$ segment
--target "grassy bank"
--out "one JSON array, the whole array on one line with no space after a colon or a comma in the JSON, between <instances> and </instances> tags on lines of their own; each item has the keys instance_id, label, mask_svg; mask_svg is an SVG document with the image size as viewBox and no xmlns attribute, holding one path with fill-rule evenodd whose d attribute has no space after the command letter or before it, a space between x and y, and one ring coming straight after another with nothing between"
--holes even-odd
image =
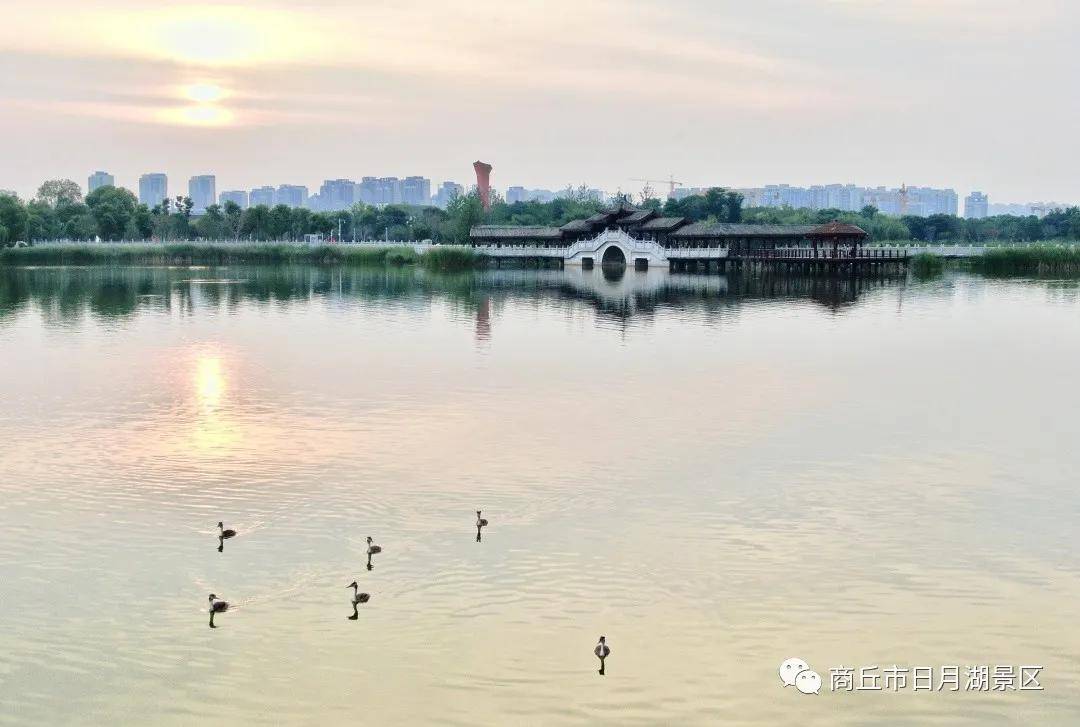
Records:
<instances>
[{"instance_id":1,"label":"grassy bank","mask_svg":"<svg viewBox=\"0 0 1080 727\"><path fill-rule=\"evenodd\" d=\"M476 267L481 258L471 248L460 246L439 246L427 250L422 257L422 263L426 269L440 271L457 271L470 269Z\"/></svg>"},{"instance_id":2,"label":"grassy bank","mask_svg":"<svg viewBox=\"0 0 1080 727\"><path fill-rule=\"evenodd\" d=\"M925 279L934 277L940 275L944 268L944 260L939 256L928 253L920 253L911 258L911 269L913 274L916 278Z\"/></svg>"},{"instance_id":3,"label":"grassy bank","mask_svg":"<svg viewBox=\"0 0 1080 727\"><path fill-rule=\"evenodd\" d=\"M258 244L218 244L182 243L178 244L53 244L22 248L0 248L0 265L77 265L100 264L129 265L207 265L252 264L264 265L287 264L398 266L415 264L441 250L437 248L422 256L408 246L389 246L381 247L342 245Z\"/></svg>"},{"instance_id":4,"label":"grassy bank","mask_svg":"<svg viewBox=\"0 0 1080 727\"><path fill-rule=\"evenodd\" d=\"M989 250L982 256L971 259L971 269L987 275L998 276L1022 275L1027 276L1080 276L1080 247L1049 244L1033 244L1033 245L997 248Z\"/></svg>"}]
</instances>

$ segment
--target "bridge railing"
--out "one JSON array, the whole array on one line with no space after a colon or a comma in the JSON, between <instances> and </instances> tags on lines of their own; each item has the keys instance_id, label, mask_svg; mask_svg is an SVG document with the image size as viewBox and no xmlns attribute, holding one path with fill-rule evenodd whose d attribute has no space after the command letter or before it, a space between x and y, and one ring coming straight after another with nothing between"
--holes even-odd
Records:
<instances>
[{"instance_id":1,"label":"bridge railing","mask_svg":"<svg viewBox=\"0 0 1080 727\"><path fill-rule=\"evenodd\" d=\"M834 249L830 247L821 247L817 248L800 246L769 249L754 250L747 252L744 256L759 259L834 260L880 260L884 261L903 259L910 256L910 252L900 248L858 248Z\"/></svg>"}]
</instances>

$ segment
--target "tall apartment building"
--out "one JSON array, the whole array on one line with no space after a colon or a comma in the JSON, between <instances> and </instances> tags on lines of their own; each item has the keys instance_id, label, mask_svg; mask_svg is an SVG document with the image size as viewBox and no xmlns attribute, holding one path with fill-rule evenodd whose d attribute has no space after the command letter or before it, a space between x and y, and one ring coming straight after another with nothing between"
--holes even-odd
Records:
<instances>
[{"instance_id":1,"label":"tall apartment building","mask_svg":"<svg viewBox=\"0 0 1080 727\"><path fill-rule=\"evenodd\" d=\"M981 219L988 216L989 206L989 201L987 195L979 191L973 191L964 199L964 217L971 219Z\"/></svg>"},{"instance_id":2,"label":"tall apartment building","mask_svg":"<svg viewBox=\"0 0 1080 727\"><path fill-rule=\"evenodd\" d=\"M274 198L274 204L284 204L290 207L298 208L307 206L309 196L308 187L300 185L290 185L282 184L277 189Z\"/></svg>"},{"instance_id":3,"label":"tall apartment building","mask_svg":"<svg viewBox=\"0 0 1080 727\"><path fill-rule=\"evenodd\" d=\"M507 188L505 201L509 204L513 204L517 202L549 202L554 200L556 196L551 190L543 189L530 189L519 186L512 186Z\"/></svg>"},{"instance_id":4,"label":"tall apartment building","mask_svg":"<svg viewBox=\"0 0 1080 727\"><path fill-rule=\"evenodd\" d=\"M168 196L167 175L163 173L149 173L141 176L139 180L139 198L140 202L152 208L162 203Z\"/></svg>"},{"instance_id":5,"label":"tall apartment building","mask_svg":"<svg viewBox=\"0 0 1080 727\"><path fill-rule=\"evenodd\" d=\"M431 192L431 183L429 179L421 176L408 176L401 183L402 203L417 206L426 206L430 204Z\"/></svg>"},{"instance_id":6,"label":"tall apartment building","mask_svg":"<svg viewBox=\"0 0 1080 727\"><path fill-rule=\"evenodd\" d=\"M216 177L213 175L198 175L190 178L188 188L193 207L194 213L202 213L210 206L215 204L217 198L216 189Z\"/></svg>"},{"instance_id":7,"label":"tall apartment building","mask_svg":"<svg viewBox=\"0 0 1080 727\"><path fill-rule=\"evenodd\" d=\"M449 181L444 181L432 198L432 203L437 207L445 210L452 200L464 194L464 190L463 186L457 183Z\"/></svg>"},{"instance_id":8,"label":"tall apartment building","mask_svg":"<svg viewBox=\"0 0 1080 727\"><path fill-rule=\"evenodd\" d=\"M104 186L115 186L114 176L104 171L96 171L88 176L88 193L92 193L97 189Z\"/></svg>"},{"instance_id":9,"label":"tall apartment building","mask_svg":"<svg viewBox=\"0 0 1080 727\"><path fill-rule=\"evenodd\" d=\"M242 190L233 190L229 191L223 191L219 196L219 204L223 205L227 202L232 202L236 204L242 209L246 209L248 206L249 196L247 192Z\"/></svg>"},{"instance_id":10,"label":"tall apartment building","mask_svg":"<svg viewBox=\"0 0 1080 727\"><path fill-rule=\"evenodd\" d=\"M251 190L249 194L249 205L252 207L263 205L269 207L274 205L275 189L270 186L262 186Z\"/></svg>"},{"instance_id":11,"label":"tall apartment building","mask_svg":"<svg viewBox=\"0 0 1080 727\"><path fill-rule=\"evenodd\" d=\"M322 184L318 193L318 201L317 208L321 211L330 211L345 210L351 208L359 199L357 192L358 185L350 179L336 179L334 180L325 180Z\"/></svg>"}]
</instances>

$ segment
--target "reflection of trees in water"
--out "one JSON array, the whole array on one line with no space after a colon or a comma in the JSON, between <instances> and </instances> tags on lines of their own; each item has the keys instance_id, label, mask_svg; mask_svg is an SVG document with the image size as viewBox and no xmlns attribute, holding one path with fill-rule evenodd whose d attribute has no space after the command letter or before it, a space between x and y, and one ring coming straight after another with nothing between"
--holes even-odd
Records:
<instances>
[{"instance_id":1,"label":"reflection of trees in water","mask_svg":"<svg viewBox=\"0 0 1080 727\"><path fill-rule=\"evenodd\" d=\"M474 321L477 338L487 338L502 301L529 300L573 306L588 305L602 318L624 321L635 316L650 316L660 308L685 309L718 314L749 301L773 299L813 300L835 311L853 304L867 291L897 284L898 278L805 277L786 275L701 275L627 271L615 276L603 270L485 270L456 274L434 274L411 268L358 268L303 266L198 268L90 266L87 267L0 268L0 322L32 304L40 309L46 322L69 322L87 315L105 319L124 319L143 309L173 310L192 315L202 310L231 311L244 304L262 305L300 303L318 299L358 299L420 309L437 300L449 303L457 318Z\"/></svg>"}]
</instances>

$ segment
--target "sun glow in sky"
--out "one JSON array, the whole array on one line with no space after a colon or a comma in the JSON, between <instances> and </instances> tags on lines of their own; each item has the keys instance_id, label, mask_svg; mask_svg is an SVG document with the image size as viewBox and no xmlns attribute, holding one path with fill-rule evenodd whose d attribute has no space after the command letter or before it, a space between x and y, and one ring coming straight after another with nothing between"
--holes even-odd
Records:
<instances>
[{"instance_id":1,"label":"sun glow in sky","mask_svg":"<svg viewBox=\"0 0 1080 727\"><path fill-rule=\"evenodd\" d=\"M224 90L221 86L211 83L196 83L183 87L183 94L190 100L200 103L212 103L221 100L226 95Z\"/></svg>"},{"instance_id":2,"label":"sun glow in sky","mask_svg":"<svg viewBox=\"0 0 1080 727\"><path fill-rule=\"evenodd\" d=\"M220 190L293 182L315 187L325 178L418 174L468 184L477 157L495 163L495 184L556 189L583 183L613 191L641 188L632 178L676 176L689 186L848 183L872 185L914 184L986 191L996 201L1080 201L1075 159L1080 155L1080 95L1060 92L1075 85L1075 29L1080 23L1080 3L1063 0L684 0L485 0L360 3L343 0L228 0L169 6L133 0L4 1L0 21L0 133L19 142L6 146L0 186L31 195L44 178L84 179L91 169L105 169L130 188L146 170L166 170L171 179L216 172Z\"/></svg>"},{"instance_id":3,"label":"sun glow in sky","mask_svg":"<svg viewBox=\"0 0 1080 727\"><path fill-rule=\"evenodd\" d=\"M270 8L249 8L237 5L185 5L172 8L145 10L106 15L106 21L98 24L98 31L109 45L137 56L164 59L184 64L211 67L250 66L262 63L295 61L312 55L320 47L313 35L317 28L311 28L311 18L300 18L289 12Z\"/></svg>"}]
</instances>

